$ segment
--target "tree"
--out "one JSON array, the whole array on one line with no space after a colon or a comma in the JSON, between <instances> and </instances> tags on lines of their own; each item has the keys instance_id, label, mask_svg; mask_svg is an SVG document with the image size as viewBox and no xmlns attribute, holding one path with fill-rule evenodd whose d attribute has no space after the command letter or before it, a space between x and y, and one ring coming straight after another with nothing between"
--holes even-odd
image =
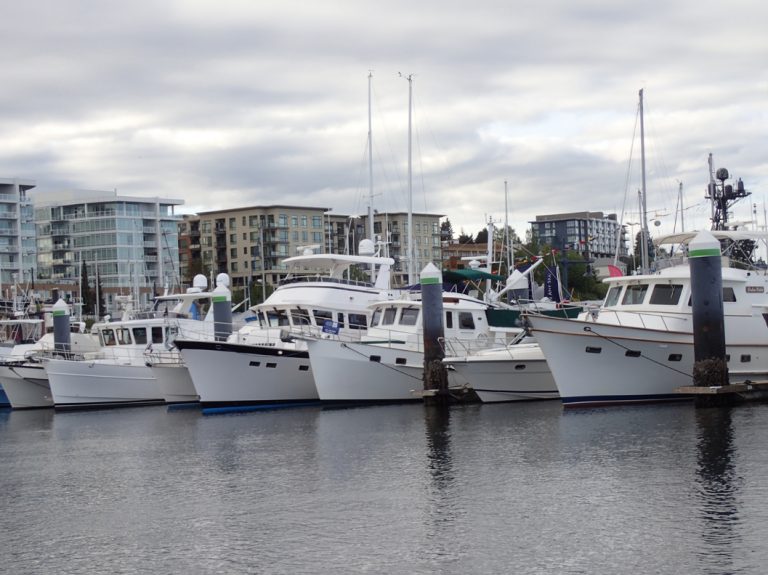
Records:
<instances>
[{"instance_id":1,"label":"tree","mask_svg":"<svg viewBox=\"0 0 768 575\"><path fill-rule=\"evenodd\" d=\"M440 224L440 231L441 241L451 241L453 238L453 229L450 220L446 218L447 219Z\"/></svg>"},{"instance_id":2,"label":"tree","mask_svg":"<svg viewBox=\"0 0 768 575\"><path fill-rule=\"evenodd\" d=\"M82 294L82 301L80 302L82 306L81 313L89 313L93 310L94 304L94 296L92 288L91 288L88 274L87 263L82 260L81 265L80 290Z\"/></svg>"},{"instance_id":3,"label":"tree","mask_svg":"<svg viewBox=\"0 0 768 575\"><path fill-rule=\"evenodd\" d=\"M100 318L106 315L104 292L101 281L101 278L98 272L98 267L96 270L96 282L98 298L97 306L98 308L98 312L97 316Z\"/></svg>"},{"instance_id":4,"label":"tree","mask_svg":"<svg viewBox=\"0 0 768 575\"><path fill-rule=\"evenodd\" d=\"M472 235L468 235L464 232L463 228L458 237L458 242L461 244L469 244L474 243L473 237Z\"/></svg>"},{"instance_id":5,"label":"tree","mask_svg":"<svg viewBox=\"0 0 768 575\"><path fill-rule=\"evenodd\" d=\"M488 238L488 231L487 229L483 229L479 231L475 237L474 242L476 244L487 244Z\"/></svg>"}]
</instances>

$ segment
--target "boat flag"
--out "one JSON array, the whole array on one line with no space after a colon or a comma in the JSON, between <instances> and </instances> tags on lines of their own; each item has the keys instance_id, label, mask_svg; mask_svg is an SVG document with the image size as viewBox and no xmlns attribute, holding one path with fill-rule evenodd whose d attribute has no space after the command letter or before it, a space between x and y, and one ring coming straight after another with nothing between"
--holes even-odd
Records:
<instances>
[{"instance_id":1,"label":"boat flag","mask_svg":"<svg viewBox=\"0 0 768 575\"><path fill-rule=\"evenodd\" d=\"M544 295L552 301L561 302L558 278L554 269L548 268L546 273L544 285Z\"/></svg>"}]
</instances>

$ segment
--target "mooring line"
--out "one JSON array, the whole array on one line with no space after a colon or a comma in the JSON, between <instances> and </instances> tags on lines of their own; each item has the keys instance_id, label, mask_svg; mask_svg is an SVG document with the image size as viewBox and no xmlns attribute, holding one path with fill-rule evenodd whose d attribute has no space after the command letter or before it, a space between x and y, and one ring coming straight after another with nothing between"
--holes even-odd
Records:
<instances>
[{"instance_id":1,"label":"mooring line","mask_svg":"<svg viewBox=\"0 0 768 575\"><path fill-rule=\"evenodd\" d=\"M386 368L418 381L422 381L422 378L419 378L401 370L387 364L386 363L376 362L382 365ZM346 348L355 353L371 361L370 357L359 351L350 347L345 343L341 343L341 346Z\"/></svg>"},{"instance_id":2,"label":"mooring line","mask_svg":"<svg viewBox=\"0 0 768 575\"><path fill-rule=\"evenodd\" d=\"M636 351L608 337L599 333L589 326L585 326L583 330L591 333L627 351ZM640 357L667 369L690 378L693 379L692 374L687 373L667 365L647 356L640 352Z\"/></svg>"}]
</instances>

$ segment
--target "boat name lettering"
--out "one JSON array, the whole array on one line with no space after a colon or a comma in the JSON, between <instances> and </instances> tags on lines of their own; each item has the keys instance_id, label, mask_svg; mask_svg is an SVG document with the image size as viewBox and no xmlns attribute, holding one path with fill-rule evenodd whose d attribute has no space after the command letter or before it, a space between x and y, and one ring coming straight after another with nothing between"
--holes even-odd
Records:
<instances>
[{"instance_id":1,"label":"boat name lettering","mask_svg":"<svg viewBox=\"0 0 768 575\"><path fill-rule=\"evenodd\" d=\"M746 292L749 293L764 293L764 286L746 286Z\"/></svg>"}]
</instances>

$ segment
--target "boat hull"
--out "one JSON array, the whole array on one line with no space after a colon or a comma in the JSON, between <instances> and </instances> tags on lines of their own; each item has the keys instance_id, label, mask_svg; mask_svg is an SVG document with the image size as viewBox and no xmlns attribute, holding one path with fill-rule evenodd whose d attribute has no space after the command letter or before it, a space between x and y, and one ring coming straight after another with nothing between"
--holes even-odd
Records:
<instances>
[{"instance_id":1,"label":"boat hull","mask_svg":"<svg viewBox=\"0 0 768 575\"><path fill-rule=\"evenodd\" d=\"M309 340L309 351L318 394L323 402L399 402L420 400L423 387L423 368L424 356L422 352L362 343L353 343L330 339ZM449 374L449 385L462 385L465 381L454 374Z\"/></svg>"},{"instance_id":2,"label":"boat hull","mask_svg":"<svg viewBox=\"0 0 768 575\"><path fill-rule=\"evenodd\" d=\"M185 341L179 343L181 353L203 407L262 404L267 403L309 402L318 400L307 350L214 342L201 342Z\"/></svg>"},{"instance_id":3,"label":"boat hull","mask_svg":"<svg viewBox=\"0 0 768 575\"><path fill-rule=\"evenodd\" d=\"M522 344L465 357L446 358L444 361L467 381L483 403L488 403L556 399L560 397L556 384L545 358L538 345Z\"/></svg>"},{"instance_id":4,"label":"boat hull","mask_svg":"<svg viewBox=\"0 0 768 575\"><path fill-rule=\"evenodd\" d=\"M199 397L192 381L189 371L185 365L179 364L168 364L158 363L151 366L151 371L157 382L158 388L166 403L191 403L199 401Z\"/></svg>"},{"instance_id":5,"label":"boat hull","mask_svg":"<svg viewBox=\"0 0 768 575\"><path fill-rule=\"evenodd\" d=\"M45 362L55 408L111 406L143 405L164 402L163 398L159 391L156 380L150 368L145 365L124 365L94 360L74 361L58 359L50 359Z\"/></svg>"},{"instance_id":6,"label":"boat hull","mask_svg":"<svg viewBox=\"0 0 768 575\"><path fill-rule=\"evenodd\" d=\"M44 365L39 363L32 364L0 365L0 382L8 397L10 405L15 409L49 408L54 405L46 371Z\"/></svg>"},{"instance_id":7,"label":"boat hull","mask_svg":"<svg viewBox=\"0 0 768 575\"><path fill-rule=\"evenodd\" d=\"M560 393L563 403L569 406L589 406L610 404L683 400L691 397L677 392L678 387L693 385L694 346L692 334L684 332L656 330L579 321L572 321L533 316L529 318L535 335L544 352ZM735 383L765 377L768 372L768 347L737 342L728 345L730 383Z\"/></svg>"}]
</instances>

